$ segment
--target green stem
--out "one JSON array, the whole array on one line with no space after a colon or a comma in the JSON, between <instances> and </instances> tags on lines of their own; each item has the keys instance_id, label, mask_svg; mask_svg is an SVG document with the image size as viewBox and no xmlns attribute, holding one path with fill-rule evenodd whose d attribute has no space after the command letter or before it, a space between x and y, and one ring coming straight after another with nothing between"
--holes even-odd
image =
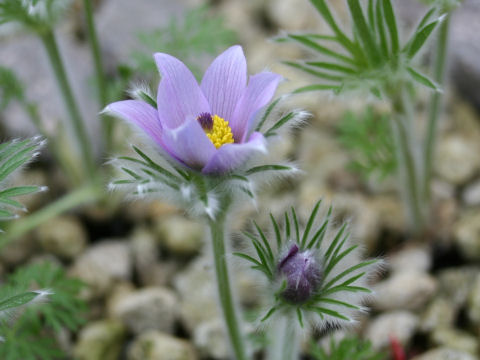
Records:
<instances>
[{"instance_id":1,"label":"green stem","mask_svg":"<svg viewBox=\"0 0 480 360\"><path fill-rule=\"evenodd\" d=\"M391 97L394 99L393 108L394 112L392 122L392 129L396 144L397 156L399 162L398 169L403 194L406 199L409 219L415 233L419 233L423 230L424 222L424 218L420 177L422 173L421 168L415 153L418 144L414 137L414 133L410 128L412 119L411 108L411 101L406 93L407 89L402 89L399 96Z\"/></svg>"},{"instance_id":2,"label":"green stem","mask_svg":"<svg viewBox=\"0 0 480 360\"><path fill-rule=\"evenodd\" d=\"M219 298L227 328L229 337L236 360L247 360L246 350L241 331L237 311L232 294L228 270L228 265L226 259L225 234L225 217L226 211L222 211L215 220L209 220L210 227L213 245L213 253ZM227 210L227 207L221 210Z\"/></svg>"},{"instance_id":3,"label":"green stem","mask_svg":"<svg viewBox=\"0 0 480 360\"><path fill-rule=\"evenodd\" d=\"M96 81L99 100L99 103L102 108L106 106L108 102L108 98L106 82L106 77L103 68L102 57L95 25L94 18L93 9L91 0L84 0L85 15L89 42L94 62ZM103 131L107 149L111 149L112 144L113 120L111 117L104 115L102 118Z\"/></svg>"},{"instance_id":4,"label":"green stem","mask_svg":"<svg viewBox=\"0 0 480 360\"><path fill-rule=\"evenodd\" d=\"M428 123L427 132L425 142L425 160L424 158L425 170L423 188L427 204L430 202L431 194L431 186L430 184L432 176L433 160L433 156L436 140L439 116L441 108L442 98L442 92L434 92L431 97L430 103ZM444 81L446 59L447 57L448 39L450 18L450 14L447 12L446 17L440 26L439 33L437 40L436 49L434 69L434 79L438 84L442 85Z\"/></svg>"},{"instance_id":5,"label":"green stem","mask_svg":"<svg viewBox=\"0 0 480 360\"><path fill-rule=\"evenodd\" d=\"M0 248L7 244L9 242L23 235L41 224L62 213L84 204L95 201L102 195L101 188L98 183L90 183L66 195L45 207L24 218L12 223L4 234L0 238Z\"/></svg>"},{"instance_id":6,"label":"green stem","mask_svg":"<svg viewBox=\"0 0 480 360\"><path fill-rule=\"evenodd\" d=\"M95 173L95 167L93 155L91 149L91 145L78 107L73 94L61 57L53 30L50 29L40 34L41 38L52 66L57 82L70 117L73 133L78 143L84 161L84 165L89 177Z\"/></svg>"},{"instance_id":7,"label":"green stem","mask_svg":"<svg viewBox=\"0 0 480 360\"><path fill-rule=\"evenodd\" d=\"M283 314L278 316L274 319L274 323L271 330L270 346L268 352L268 360L296 360L299 356L299 339L297 329L297 319L291 316Z\"/></svg>"}]
</instances>

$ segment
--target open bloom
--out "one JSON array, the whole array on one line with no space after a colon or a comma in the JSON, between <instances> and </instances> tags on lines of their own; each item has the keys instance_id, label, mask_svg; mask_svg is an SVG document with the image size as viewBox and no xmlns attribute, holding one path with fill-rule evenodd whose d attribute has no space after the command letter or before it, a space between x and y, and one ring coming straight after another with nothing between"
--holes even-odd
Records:
<instances>
[{"instance_id":1,"label":"open bloom","mask_svg":"<svg viewBox=\"0 0 480 360\"><path fill-rule=\"evenodd\" d=\"M206 71L200 85L189 70L181 61L167 54L156 53L154 57L161 76L157 97L157 109L142 101L129 100L112 103L105 110L139 127L176 161L188 167L206 174L224 174L241 166L253 153L265 151L265 138L260 132L254 132L256 112L270 102L282 77L277 74L265 71L251 76L247 85L247 70L246 61L241 46L232 46L216 58Z\"/></svg>"}]
</instances>

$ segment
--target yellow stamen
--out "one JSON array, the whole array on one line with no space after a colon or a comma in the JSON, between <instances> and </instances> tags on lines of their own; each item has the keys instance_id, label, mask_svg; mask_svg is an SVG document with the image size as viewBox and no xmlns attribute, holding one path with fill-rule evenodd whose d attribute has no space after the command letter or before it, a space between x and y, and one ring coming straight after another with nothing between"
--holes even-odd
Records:
<instances>
[{"instance_id":1,"label":"yellow stamen","mask_svg":"<svg viewBox=\"0 0 480 360\"><path fill-rule=\"evenodd\" d=\"M217 115L212 116L213 121L213 125L211 130L206 130L206 134L207 136L215 146L217 149L225 144L234 143L233 134L231 129L227 121Z\"/></svg>"}]
</instances>

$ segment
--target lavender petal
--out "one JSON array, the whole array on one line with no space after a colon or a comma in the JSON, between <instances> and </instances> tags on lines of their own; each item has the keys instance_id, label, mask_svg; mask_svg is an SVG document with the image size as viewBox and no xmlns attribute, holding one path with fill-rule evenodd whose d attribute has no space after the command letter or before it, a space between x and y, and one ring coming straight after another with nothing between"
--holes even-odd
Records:
<instances>
[{"instance_id":1,"label":"lavender petal","mask_svg":"<svg viewBox=\"0 0 480 360\"><path fill-rule=\"evenodd\" d=\"M255 132L250 137L248 142L237 144L236 143L230 144L226 144L220 147L208 162L202 170L202 173L207 174L225 174L237 168L241 165L253 155L259 152L266 152L265 139L261 133Z\"/></svg>"},{"instance_id":2,"label":"lavender petal","mask_svg":"<svg viewBox=\"0 0 480 360\"><path fill-rule=\"evenodd\" d=\"M250 77L248 85L241 97L235 108L232 119L229 124L230 124L236 142L243 142L249 134L249 132L253 129L256 112L270 102L282 77L280 75L270 72L262 72Z\"/></svg>"},{"instance_id":3,"label":"lavender petal","mask_svg":"<svg viewBox=\"0 0 480 360\"><path fill-rule=\"evenodd\" d=\"M197 82L190 70L179 60L167 54L161 53L157 53L153 55L162 78L158 88L157 101L157 105L160 118L167 128L175 128L181 125L190 116L196 117L203 112L210 113L210 107Z\"/></svg>"},{"instance_id":4,"label":"lavender petal","mask_svg":"<svg viewBox=\"0 0 480 360\"><path fill-rule=\"evenodd\" d=\"M193 117L189 117L182 125L175 129L165 129L162 136L163 147L169 154L180 162L194 169L200 170L209 160L214 155L216 148L208 138L198 121Z\"/></svg>"},{"instance_id":5,"label":"lavender petal","mask_svg":"<svg viewBox=\"0 0 480 360\"><path fill-rule=\"evenodd\" d=\"M136 100L124 100L126 101L121 101L110 104L105 108L104 112L117 117L121 118L131 124L138 127L155 141L158 145L162 144L161 138L162 132L162 128L158 113L156 109L150 105L144 102Z\"/></svg>"},{"instance_id":6,"label":"lavender petal","mask_svg":"<svg viewBox=\"0 0 480 360\"><path fill-rule=\"evenodd\" d=\"M207 99L210 105L212 113L218 115L228 121L231 119L236 105L246 87L247 79L247 66L245 57L241 46L236 45L231 47L218 56L212 63L206 71L201 83L201 88Z\"/></svg>"}]
</instances>

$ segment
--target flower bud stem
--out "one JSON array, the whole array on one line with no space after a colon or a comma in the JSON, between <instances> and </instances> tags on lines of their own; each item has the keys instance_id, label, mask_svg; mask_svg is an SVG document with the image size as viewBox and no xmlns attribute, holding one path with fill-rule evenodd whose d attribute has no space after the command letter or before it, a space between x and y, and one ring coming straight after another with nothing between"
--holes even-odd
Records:
<instances>
[{"instance_id":1,"label":"flower bud stem","mask_svg":"<svg viewBox=\"0 0 480 360\"><path fill-rule=\"evenodd\" d=\"M431 95L427 133L425 143L425 172L423 188L427 202L430 202L431 194L431 183L433 163L433 157L437 135L438 121L442 104L442 93L437 91ZM445 74L445 67L447 55L450 17L450 13L447 13L446 18L441 22L436 47L434 70L434 80L439 84L443 86Z\"/></svg>"},{"instance_id":2,"label":"flower bud stem","mask_svg":"<svg viewBox=\"0 0 480 360\"><path fill-rule=\"evenodd\" d=\"M270 346L268 350L268 360L297 360L299 356L299 338L297 329L298 325L298 321L293 314L282 314L275 317L271 331Z\"/></svg>"},{"instance_id":3,"label":"flower bud stem","mask_svg":"<svg viewBox=\"0 0 480 360\"><path fill-rule=\"evenodd\" d=\"M87 132L78 107L73 94L58 47L56 39L53 30L49 29L41 33L41 38L47 53L55 75L61 93L66 107L69 113L72 127L72 132L78 143L80 151L83 157L86 174L90 179L95 173L95 168L93 155L91 149L92 147L88 138Z\"/></svg>"},{"instance_id":4,"label":"flower bud stem","mask_svg":"<svg viewBox=\"0 0 480 360\"><path fill-rule=\"evenodd\" d=\"M108 99L106 77L103 69L102 58L97 34L95 26L92 2L91 0L83 0L84 6L86 23L90 49L93 57L95 70L95 75L98 95L98 99L100 107L103 108L108 104ZM109 115L102 115L103 134L107 151L112 149L113 135L113 120Z\"/></svg>"},{"instance_id":5,"label":"flower bud stem","mask_svg":"<svg viewBox=\"0 0 480 360\"><path fill-rule=\"evenodd\" d=\"M228 204L225 205L214 220L209 220L209 225L211 233L213 249L213 253L219 298L227 328L229 337L236 360L247 360L247 354L243 337L241 331L236 307L233 299L228 270L228 265L226 259L225 232L225 226L226 214L228 210Z\"/></svg>"}]
</instances>

